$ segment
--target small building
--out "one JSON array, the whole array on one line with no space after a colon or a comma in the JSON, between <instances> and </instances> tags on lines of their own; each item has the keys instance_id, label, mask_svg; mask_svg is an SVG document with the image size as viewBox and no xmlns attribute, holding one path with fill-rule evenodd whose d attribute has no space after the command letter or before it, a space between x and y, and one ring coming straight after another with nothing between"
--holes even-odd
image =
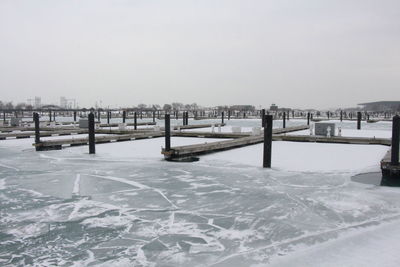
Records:
<instances>
[{"instance_id":1,"label":"small building","mask_svg":"<svg viewBox=\"0 0 400 267\"><path fill-rule=\"evenodd\" d=\"M278 106L274 104L273 103L270 107L270 110L273 111L278 111Z\"/></svg>"},{"instance_id":2,"label":"small building","mask_svg":"<svg viewBox=\"0 0 400 267\"><path fill-rule=\"evenodd\" d=\"M369 111L400 111L400 101L378 101L376 102L363 103L357 104L361 106L362 106L363 109Z\"/></svg>"}]
</instances>

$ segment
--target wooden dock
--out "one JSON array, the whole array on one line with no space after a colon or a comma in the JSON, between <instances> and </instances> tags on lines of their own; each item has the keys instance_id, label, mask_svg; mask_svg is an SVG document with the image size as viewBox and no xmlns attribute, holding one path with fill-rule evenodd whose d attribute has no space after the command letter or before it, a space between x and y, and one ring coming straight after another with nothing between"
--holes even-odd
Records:
<instances>
[{"instance_id":1,"label":"wooden dock","mask_svg":"<svg viewBox=\"0 0 400 267\"><path fill-rule=\"evenodd\" d=\"M40 133L40 137L61 136L65 135L82 134L88 133L88 130L82 129L77 129L73 130L69 130L49 131L43 131ZM19 139L24 138L28 138L35 137L35 132L12 132L10 133L0 133L0 140L4 140L10 138L15 138Z\"/></svg>"},{"instance_id":2,"label":"wooden dock","mask_svg":"<svg viewBox=\"0 0 400 267\"><path fill-rule=\"evenodd\" d=\"M152 131L154 132L138 132L130 134L113 135L97 136L95 138L95 143L105 143L112 142L127 141L143 139L159 137L165 136L162 132L158 131L158 132ZM40 150L57 150L62 149L62 146L67 145L71 146L86 145L89 143L89 138L87 137L82 138L50 140L43 141L37 144L33 144L33 146L40 147Z\"/></svg>"},{"instance_id":3,"label":"wooden dock","mask_svg":"<svg viewBox=\"0 0 400 267\"><path fill-rule=\"evenodd\" d=\"M395 178L400 179L400 165L391 165L391 150L389 150L385 155L383 159L382 159L380 163L381 167L382 175L384 178Z\"/></svg>"},{"instance_id":4,"label":"wooden dock","mask_svg":"<svg viewBox=\"0 0 400 267\"><path fill-rule=\"evenodd\" d=\"M237 148L250 145L261 143L264 141L263 135L249 136L239 137L237 134L234 136L228 134L224 135L219 133L219 138L233 138L235 139L216 142L192 145L173 147L168 151L162 149L162 153L167 160L185 161L189 158L199 155ZM296 127L276 129L273 130L273 141L280 141L303 142L333 143L331 144L353 144L376 145L381 145L390 146L392 140L383 138L346 137L332 137L297 135L283 135L281 134L290 131L295 131L304 130L305 126L299 126L301 127Z\"/></svg>"},{"instance_id":5,"label":"wooden dock","mask_svg":"<svg viewBox=\"0 0 400 267\"><path fill-rule=\"evenodd\" d=\"M165 159L170 160L178 160L176 161L185 160L193 156L203 154L226 150L261 143L264 141L263 135L256 135L252 136L248 134L215 133L192 132L186 133L179 133L180 136L197 137L223 138L235 138L232 140L228 140L216 142L184 146L174 147L167 151L163 148L161 153L164 154ZM304 130L310 127L306 125L304 126L299 126L273 129L273 133L276 135L291 132Z\"/></svg>"}]
</instances>

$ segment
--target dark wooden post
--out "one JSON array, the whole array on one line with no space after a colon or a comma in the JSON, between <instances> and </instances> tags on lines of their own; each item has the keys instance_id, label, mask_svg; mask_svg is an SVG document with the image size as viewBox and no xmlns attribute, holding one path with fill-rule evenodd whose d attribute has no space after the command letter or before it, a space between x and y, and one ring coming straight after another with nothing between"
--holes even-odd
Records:
<instances>
[{"instance_id":1,"label":"dark wooden post","mask_svg":"<svg viewBox=\"0 0 400 267\"><path fill-rule=\"evenodd\" d=\"M327 115L328 121L330 118L330 112L328 110Z\"/></svg>"},{"instance_id":2,"label":"dark wooden post","mask_svg":"<svg viewBox=\"0 0 400 267\"><path fill-rule=\"evenodd\" d=\"M343 112L341 109L340 114L340 120L342 123L343 119Z\"/></svg>"},{"instance_id":3,"label":"dark wooden post","mask_svg":"<svg viewBox=\"0 0 400 267\"><path fill-rule=\"evenodd\" d=\"M183 112L182 116L183 126L187 125L186 124L186 112Z\"/></svg>"},{"instance_id":4,"label":"dark wooden post","mask_svg":"<svg viewBox=\"0 0 400 267\"><path fill-rule=\"evenodd\" d=\"M156 118L155 112L154 110L153 113L153 122L155 122L155 116Z\"/></svg>"},{"instance_id":5,"label":"dark wooden post","mask_svg":"<svg viewBox=\"0 0 400 267\"><path fill-rule=\"evenodd\" d=\"M231 112L232 111L228 110L228 120L230 120Z\"/></svg>"},{"instance_id":6,"label":"dark wooden post","mask_svg":"<svg viewBox=\"0 0 400 267\"><path fill-rule=\"evenodd\" d=\"M53 120L55 123L56 119L56 111L54 111L53 116Z\"/></svg>"},{"instance_id":7,"label":"dark wooden post","mask_svg":"<svg viewBox=\"0 0 400 267\"><path fill-rule=\"evenodd\" d=\"M286 128L286 112L284 112L283 115L283 128Z\"/></svg>"},{"instance_id":8,"label":"dark wooden post","mask_svg":"<svg viewBox=\"0 0 400 267\"><path fill-rule=\"evenodd\" d=\"M186 125L189 125L189 113L187 110L186 115Z\"/></svg>"},{"instance_id":9,"label":"dark wooden post","mask_svg":"<svg viewBox=\"0 0 400 267\"><path fill-rule=\"evenodd\" d=\"M221 116L221 123L224 124L224 111L222 111Z\"/></svg>"},{"instance_id":10,"label":"dark wooden post","mask_svg":"<svg viewBox=\"0 0 400 267\"><path fill-rule=\"evenodd\" d=\"M6 113L7 112L3 111L3 122L5 125L6 121Z\"/></svg>"},{"instance_id":11,"label":"dark wooden post","mask_svg":"<svg viewBox=\"0 0 400 267\"><path fill-rule=\"evenodd\" d=\"M165 151L170 151L171 146L170 133L170 114L165 114Z\"/></svg>"},{"instance_id":12,"label":"dark wooden post","mask_svg":"<svg viewBox=\"0 0 400 267\"><path fill-rule=\"evenodd\" d=\"M74 122L76 122L76 120L77 112L75 111L73 112Z\"/></svg>"},{"instance_id":13,"label":"dark wooden post","mask_svg":"<svg viewBox=\"0 0 400 267\"><path fill-rule=\"evenodd\" d=\"M399 166L399 149L400 127L400 117L397 115L393 117L392 128L392 135L391 154L391 165Z\"/></svg>"},{"instance_id":14,"label":"dark wooden post","mask_svg":"<svg viewBox=\"0 0 400 267\"><path fill-rule=\"evenodd\" d=\"M263 167L266 168L271 168L271 162L272 142L272 136L273 120L272 115L266 115L264 119L265 122L264 127L264 140L263 159Z\"/></svg>"},{"instance_id":15,"label":"dark wooden post","mask_svg":"<svg viewBox=\"0 0 400 267\"><path fill-rule=\"evenodd\" d=\"M109 111L107 111L107 124L110 124L110 116L111 112Z\"/></svg>"},{"instance_id":16,"label":"dark wooden post","mask_svg":"<svg viewBox=\"0 0 400 267\"><path fill-rule=\"evenodd\" d=\"M262 109L261 112L262 126L263 128L265 124L265 109Z\"/></svg>"},{"instance_id":17,"label":"dark wooden post","mask_svg":"<svg viewBox=\"0 0 400 267\"><path fill-rule=\"evenodd\" d=\"M357 112L357 129L360 130L361 128L361 122L362 116L361 112Z\"/></svg>"},{"instance_id":18,"label":"dark wooden post","mask_svg":"<svg viewBox=\"0 0 400 267\"><path fill-rule=\"evenodd\" d=\"M49 110L49 120L51 123L52 119L52 112L53 111Z\"/></svg>"},{"instance_id":19,"label":"dark wooden post","mask_svg":"<svg viewBox=\"0 0 400 267\"><path fill-rule=\"evenodd\" d=\"M89 141L89 154L95 154L95 117L93 113L91 112L88 116L88 123Z\"/></svg>"},{"instance_id":20,"label":"dark wooden post","mask_svg":"<svg viewBox=\"0 0 400 267\"><path fill-rule=\"evenodd\" d=\"M124 110L122 115L123 119L123 123L127 122L126 121L126 111Z\"/></svg>"},{"instance_id":21,"label":"dark wooden post","mask_svg":"<svg viewBox=\"0 0 400 267\"><path fill-rule=\"evenodd\" d=\"M137 130L137 112L134 112L134 130Z\"/></svg>"},{"instance_id":22,"label":"dark wooden post","mask_svg":"<svg viewBox=\"0 0 400 267\"><path fill-rule=\"evenodd\" d=\"M39 114L35 112L33 114L33 119L35 127L35 143L36 145L40 143L41 142L40 139L40 129ZM40 149L37 145L36 147L36 151L39 151Z\"/></svg>"},{"instance_id":23,"label":"dark wooden post","mask_svg":"<svg viewBox=\"0 0 400 267\"><path fill-rule=\"evenodd\" d=\"M308 112L307 115L307 125L310 125L310 112Z\"/></svg>"}]
</instances>

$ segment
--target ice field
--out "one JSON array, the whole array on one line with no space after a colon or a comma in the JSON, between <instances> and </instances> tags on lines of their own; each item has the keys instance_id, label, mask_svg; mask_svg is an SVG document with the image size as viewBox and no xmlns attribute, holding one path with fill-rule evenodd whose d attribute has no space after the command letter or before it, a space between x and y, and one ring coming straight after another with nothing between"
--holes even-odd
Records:
<instances>
[{"instance_id":1,"label":"ice field","mask_svg":"<svg viewBox=\"0 0 400 267\"><path fill-rule=\"evenodd\" d=\"M379 163L389 148L385 146L281 142L275 141L272 146L272 169L262 169L262 144L200 156L200 161L191 163L166 162L160 153L165 139L160 138L103 144L96 144L96 155L89 155L87 146L67 147L62 150L37 152L32 148L33 138L2 140L0 144L0 266L233 266L400 266L400 257L397 249L400 244L400 189L353 182L350 177L360 173L380 171ZM356 130L356 122L335 122L341 127L343 136L391 137L391 122L363 123L361 132ZM227 120L221 131L230 131L232 126L240 126L249 131L261 124L259 119ZM213 139L172 137L172 146L217 141ZM304 125L306 120L287 120L287 126ZM189 124L217 122L221 120L190 120ZM274 121L274 128L281 127L281 121ZM302 131L294 134L309 134L309 131ZM171 120L172 124L183 122Z\"/></svg>"}]
</instances>

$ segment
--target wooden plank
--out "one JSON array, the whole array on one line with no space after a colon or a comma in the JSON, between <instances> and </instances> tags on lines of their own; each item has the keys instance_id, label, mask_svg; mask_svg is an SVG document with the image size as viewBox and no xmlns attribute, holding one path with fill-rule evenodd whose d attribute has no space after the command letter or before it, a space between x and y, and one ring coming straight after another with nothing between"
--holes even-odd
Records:
<instances>
[{"instance_id":1,"label":"wooden plank","mask_svg":"<svg viewBox=\"0 0 400 267\"><path fill-rule=\"evenodd\" d=\"M73 131L67 130L69 131L64 130L58 131L49 131L41 132L40 136L43 137L55 136L60 135L82 134L87 133L87 130L81 129L83 130L76 129L78 130L71 130ZM35 136L35 132L12 132L10 133L1 133L0 135L0 139L5 140L3 139L15 137L16 138L28 138L33 137Z\"/></svg>"},{"instance_id":2,"label":"wooden plank","mask_svg":"<svg viewBox=\"0 0 400 267\"><path fill-rule=\"evenodd\" d=\"M275 136L273 138L274 141L282 141L305 142L309 142L328 143L351 144L377 145L381 145L390 146L391 144L391 139L383 138L378 138L356 137L340 137L336 136L332 137L316 136L294 135L281 135Z\"/></svg>"},{"instance_id":3,"label":"wooden plank","mask_svg":"<svg viewBox=\"0 0 400 267\"><path fill-rule=\"evenodd\" d=\"M140 139L160 137L163 136L163 132L153 132L149 133L140 133L120 135L116 135L96 136L95 139L95 143L101 143L119 141L127 141ZM52 147L66 145L83 145L88 143L88 137L83 138L65 139L51 140L43 141L38 144L33 144L33 146L48 147Z\"/></svg>"},{"instance_id":4,"label":"wooden plank","mask_svg":"<svg viewBox=\"0 0 400 267\"><path fill-rule=\"evenodd\" d=\"M246 146L263 142L263 135L258 135L256 136L250 136L217 142L199 144L184 146L172 147L171 150L167 152L163 150L161 153L168 159L188 157L195 155L210 153L225 150ZM330 137L330 138L322 136L286 135L276 134L282 130L280 129L275 129L275 133L273 137L273 141L283 141L306 142L334 143L339 144L357 144L380 145L390 145L390 139L378 138L350 137Z\"/></svg>"}]
</instances>

